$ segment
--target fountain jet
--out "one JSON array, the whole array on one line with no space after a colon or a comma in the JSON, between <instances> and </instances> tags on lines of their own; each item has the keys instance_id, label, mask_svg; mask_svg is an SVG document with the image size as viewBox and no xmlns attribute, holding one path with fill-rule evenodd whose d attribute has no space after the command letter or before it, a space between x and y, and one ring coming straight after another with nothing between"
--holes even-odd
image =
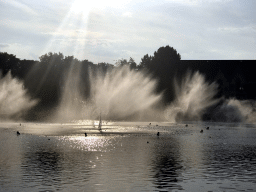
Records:
<instances>
[{"instance_id":1,"label":"fountain jet","mask_svg":"<svg viewBox=\"0 0 256 192\"><path fill-rule=\"evenodd\" d=\"M133 70L126 66L113 68L109 69L105 72L98 70L97 71L89 70L89 79L90 83L89 90L84 90L90 93L88 98L84 97L80 89L83 83L81 81L79 64L72 66L68 74L63 92L61 101L56 113L57 120L67 121L77 119L97 119L102 118L112 120L121 120L134 116L137 118L146 111L153 110L153 106L160 102L163 94L156 94L154 93L157 82L147 75L141 72Z\"/></svg>"},{"instance_id":2,"label":"fountain jet","mask_svg":"<svg viewBox=\"0 0 256 192\"><path fill-rule=\"evenodd\" d=\"M176 79L175 82L175 92L176 98L172 104L166 109L165 114L167 119L172 122L178 121L195 120L201 120L204 113L208 108L218 103L221 100L215 97L217 93L218 86L214 83L210 84L206 82L204 76L198 72L193 73L189 72L180 84Z\"/></svg>"},{"instance_id":3,"label":"fountain jet","mask_svg":"<svg viewBox=\"0 0 256 192\"><path fill-rule=\"evenodd\" d=\"M33 107L38 103L38 100L31 99L24 88L23 83L17 79L12 77L10 70L3 78L1 74L0 77L0 118L6 120L14 119L18 119L24 116L27 111Z\"/></svg>"}]
</instances>

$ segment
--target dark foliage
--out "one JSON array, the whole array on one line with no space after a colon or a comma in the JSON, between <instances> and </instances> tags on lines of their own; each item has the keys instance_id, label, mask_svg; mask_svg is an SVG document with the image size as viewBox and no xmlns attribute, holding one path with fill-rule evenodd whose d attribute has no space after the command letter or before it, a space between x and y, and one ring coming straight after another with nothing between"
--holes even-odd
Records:
<instances>
[{"instance_id":1,"label":"dark foliage","mask_svg":"<svg viewBox=\"0 0 256 192\"><path fill-rule=\"evenodd\" d=\"M180 54L172 47L168 46L164 47L160 47L155 53L154 51L154 56L148 56L148 54L144 56L141 60L141 62L138 68L141 69L146 69L152 74L154 78L158 79L159 82L156 90L158 93L163 92L164 92L164 100L165 102L169 102L173 100L174 98L174 91L173 78L179 66L179 62L181 58Z\"/></svg>"}]
</instances>

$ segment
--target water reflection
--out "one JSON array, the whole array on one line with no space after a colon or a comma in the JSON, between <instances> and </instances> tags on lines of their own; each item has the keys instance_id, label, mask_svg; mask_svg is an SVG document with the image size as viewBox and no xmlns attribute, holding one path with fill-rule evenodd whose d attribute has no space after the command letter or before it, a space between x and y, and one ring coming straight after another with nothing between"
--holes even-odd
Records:
<instances>
[{"instance_id":1,"label":"water reflection","mask_svg":"<svg viewBox=\"0 0 256 192\"><path fill-rule=\"evenodd\" d=\"M21 143L22 137L17 137L17 136L16 132L11 132L7 129L2 129L1 127L0 138L0 191L9 191L8 186L13 185L18 185L20 182L18 178L19 178L20 172L20 162L22 154L21 147Z\"/></svg>"},{"instance_id":2,"label":"water reflection","mask_svg":"<svg viewBox=\"0 0 256 192\"><path fill-rule=\"evenodd\" d=\"M160 138L157 138L152 152L153 152L154 157L152 158L153 168L153 169L155 173L154 177L157 179L153 182L159 190L161 189L165 190L182 189L182 188L178 183L181 179L180 171L182 168L181 160L180 155L180 144L178 139L168 136L164 136Z\"/></svg>"},{"instance_id":3,"label":"water reflection","mask_svg":"<svg viewBox=\"0 0 256 192\"><path fill-rule=\"evenodd\" d=\"M25 186L22 187L35 187L39 186L48 187L55 186L56 188L57 189L61 187L61 181L60 177L62 169L61 164L60 166L61 159L60 154L56 152L52 151L46 152L48 151L29 151L31 152L27 152L23 158L22 157L23 161L21 165L21 166L23 173L22 179L25 185ZM30 184L27 186L28 182Z\"/></svg>"},{"instance_id":4,"label":"water reflection","mask_svg":"<svg viewBox=\"0 0 256 192\"><path fill-rule=\"evenodd\" d=\"M115 138L113 137L107 137L98 136L100 137L93 136L89 137L73 136L47 137L27 136L27 141L23 148L25 153L22 158L22 178L25 183L24 188L31 187L40 187L46 190L58 189L62 189L66 188L70 189L83 186L89 181L92 175L96 175L101 171L96 171L95 168L99 166L99 157L102 156L102 152L110 151L112 143Z\"/></svg>"},{"instance_id":5,"label":"water reflection","mask_svg":"<svg viewBox=\"0 0 256 192\"><path fill-rule=\"evenodd\" d=\"M179 190L192 191L231 191L251 189L256 188L256 147L254 142L256 133L256 129L239 127L223 126L219 124L215 126L211 125L209 130L205 130L205 125L194 124L186 127L178 125L163 127L144 127L130 129L122 127L125 131L121 133L114 132L106 134L90 134L86 137L82 136L42 136L26 134L21 130L21 135L17 136L16 129L0 129L0 191L18 191L23 190L30 191L72 191L76 190L99 191L171 191ZM204 128L204 133L198 132ZM160 136L155 135L160 130Z\"/></svg>"},{"instance_id":6,"label":"water reflection","mask_svg":"<svg viewBox=\"0 0 256 192\"><path fill-rule=\"evenodd\" d=\"M233 145L231 146L227 144L221 147L212 149L212 153L210 157L207 162L209 166L209 168L211 168L209 172L212 174L212 177L221 178L221 177L230 178L234 178L238 176L242 176L243 177L239 179L248 180L246 181L251 180L255 183L256 183L254 179L256 175L256 147L254 146L247 146Z\"/></svg>"}]
</instances>

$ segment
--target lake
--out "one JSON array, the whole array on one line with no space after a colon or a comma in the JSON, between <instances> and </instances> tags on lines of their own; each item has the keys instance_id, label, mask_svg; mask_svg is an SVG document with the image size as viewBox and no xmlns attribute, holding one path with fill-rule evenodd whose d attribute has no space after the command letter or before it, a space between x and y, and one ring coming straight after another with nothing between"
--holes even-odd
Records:
<instances>
[{"instance_id":1,"label":"lake","mask_svg":"<svg viewBox=\"0 0 256 192\"><path fill-rule=\"evenodd\" d=\"M0 191L198 191L256 191L256 126L252 124L218 123L210 122L188 122L178 123L156 122L124 122L103 122L101 132L97 127L98 122L88 121L78 121L64 124L56 123L5 123L0 123ZM18 130L21 135L16 135Z\"/></svg>"}]
</instances>

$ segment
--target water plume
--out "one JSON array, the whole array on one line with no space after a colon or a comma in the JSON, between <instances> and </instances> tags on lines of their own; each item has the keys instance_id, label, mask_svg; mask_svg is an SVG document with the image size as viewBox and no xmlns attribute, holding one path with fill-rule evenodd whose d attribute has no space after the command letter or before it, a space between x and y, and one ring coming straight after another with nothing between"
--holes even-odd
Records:
<instances>
[{"instance_id":1,"label":"water plume","mask_svg":"<svg viewBox=\"0 0 256 192\"><path fill-rule=\"evenodd\" d=\"M175 82L175 100L171 104L166 110L165 113L166 119L172 122L192 120L201 120L204 113L208 108L218 103L219 99L215 98L218 91L218 87L216 83L209 84L205 79L203 75L196 71L193 75L190 71L182 80L180 84L176 79Z\"/></svg>"},{"instance_id":2,"label":"water plume","mask_svg":"<svg viewBox=\"0 0 256 192\"><path fill-rule=\"evenodd\" d=\"M125 67L116 67L108 69L104 73L103 70L89 71L89 90L85 90L85 92L89 92L89 98L84 97L78 85L82 85L78 68L71 68L67 77L64 90L62 96L62 100L57 111L57 120L61 120L65 121L77 119L98 119L101 113L102 119L115 120L123 120L135 116L137 117L141 113L152 110L154 105L161 101L162 95L154 93L156 85L156 80L153 80L150 76L138 71L132 70L128 67L124 66Z\"/></svg>"},{"instance_id":3,"label":"water plume","mask_svg":"<svg viewBox=\"0 0 256 192\"><path fill-rule=\"evenodd\" d=\"M66 78L65 81L64 86L62 90L62 94L60 103L56 110L55 115L52 119L58 121L66 121L85 118L83 110L86 104L85 100L82 96L80 88L80 78L79 73L81 69L81 64L77 62L74 62L64 76Z\"/></svg>"},{"instance_id":4,"label":"water plume","mask_svg":"<svg viewBox=\"0 0 256 192\"><path fill-rule=\"evenodd\" d=\"M228 99L223 102L210 112L211 119L212 121L221 122L235 122L254 123L256 120L256 105L255 101L251 100L238 100L234 98L230 99Z\"/></svg>"},{"instance_id":5,"label":"water plume","mask_svg":"<svg viewBox=\"0 0 256 192\"><path fill-rule=\"evenodd\" d=\"M3 78L1 73L0 78L0 118L6 120L15 119L20 118L25 115L26 112L37 104L38 102L37 100L31 99L27 92L24 88L23 83L17 79L12 77L10 70Z\"/></svg>"},{"instance_id":6,"label":"water plume","mask_svg":"<svg viewBox=\"0 0 256 192\"><path fill-rule=\"evenodd\" d=\"M96 76L91 79L93 83L91 95L93 99L92 101L97 110L101 111L102 114L111 119L117 119L127 117L132 115L138 112L143 112L141 111L147 110L155 104L159 102L161 98L161 94L158 95L154 94L155 87L156 85L156 81L140 72L135 71L128 68L130 67L123 67L121 68L117 68L111 71L108 71L105 75L99 72L98 72Z\"/></svg>"}]
</instances>

